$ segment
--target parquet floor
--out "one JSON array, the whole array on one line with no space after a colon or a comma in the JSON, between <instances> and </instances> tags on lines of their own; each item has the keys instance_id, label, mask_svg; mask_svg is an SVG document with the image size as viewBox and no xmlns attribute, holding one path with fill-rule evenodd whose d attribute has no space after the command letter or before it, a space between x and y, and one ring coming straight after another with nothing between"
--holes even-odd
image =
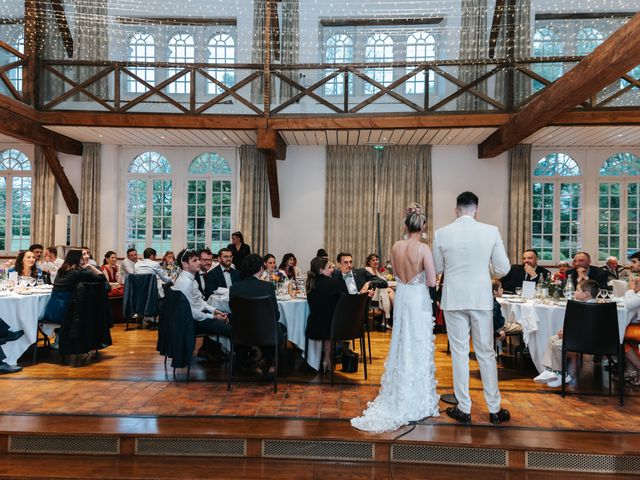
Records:
<instances>
[{"instance_id":1,"label":"parquet floor","mask_svg":"<svg viewBox=\"0 0 640 480\"><path fill-rule=\"evenodd\" d=\"M199 359L193 359L190 384L184 382L184 371L178 371L178 381L173 380L171 368L165 371L162 358L155 350L157 332L150 330L136 330L125 332L123 325L116 325L112 332L114 344L102 352L96 362L80 368L60 365L55 354L43 350L36 365L31 365L28 353L24 358L24 370L17 374L0 376L0 390L7 393L0 404L0 414L27 414L127 416L217 416L340 419L345 420L357 415L376 394L391 333L372 333L372 342L374 357L367 382L363 379L362 368L355 374L336 373L336 386L330 387L328 376L311 372L300 359L292 367L287 379L281 383L277 394L273 394L271 385L248 378L234 382L231 392L226 390L226 371L224 367L214 367ZM617 397L607 397L608 374L597 367L586 356L576 383L570 387L571 394L562 400L558 390L538 385L531 380L535 373L530 365L522 373L508 358L499 364L500 387L503 395L503 405L513 413L512 427L551 429L640 432L640 424L629 419L640 416L639 390L627 386L625 407L619 407ZM440 394L452 392L450 357L446 353L446 335L437 335L436 356L438 388ZM488 423L477 363L471 359L471 381L474 424ZM429 419L427 423L451 423L450 419L443 414L440 418Z\"/></svg>"}]
</instances>

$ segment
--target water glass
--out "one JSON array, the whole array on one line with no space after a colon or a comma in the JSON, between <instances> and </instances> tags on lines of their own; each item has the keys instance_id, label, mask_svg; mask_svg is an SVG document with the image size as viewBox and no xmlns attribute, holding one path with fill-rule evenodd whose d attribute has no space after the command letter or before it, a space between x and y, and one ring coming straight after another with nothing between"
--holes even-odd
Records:
<instances>
[{"instance_id":1,"label":"water glass","mask_svg":"<svg viewBox=\"0 0 640 480\"><path fill-rule=\"evenodd\" d=\"M516 295L519 297L520 297L522 292L522 288L520 287L516 287L515 290Z\"/></svg>"}]
</instances>

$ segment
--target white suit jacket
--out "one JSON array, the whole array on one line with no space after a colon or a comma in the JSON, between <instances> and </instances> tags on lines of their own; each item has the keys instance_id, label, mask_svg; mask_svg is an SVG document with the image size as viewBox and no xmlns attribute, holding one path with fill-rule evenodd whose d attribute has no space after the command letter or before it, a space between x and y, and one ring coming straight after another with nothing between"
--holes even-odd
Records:
<instances>
[{"instance_id":1,"label":"white suit jacket","mask_svg":"<svg viewBox=\"0 0 640 480\"><path fill-rule=\"evenodd\" d=\"M470 216L461 216L454 222L435 231L433 253L436 272L444 272L444 283L441 302L442 310L493 310L493 301L491 275L502 276L509 272L510 263L497 227L478 222Z\"/></svg>"}]
</instances>

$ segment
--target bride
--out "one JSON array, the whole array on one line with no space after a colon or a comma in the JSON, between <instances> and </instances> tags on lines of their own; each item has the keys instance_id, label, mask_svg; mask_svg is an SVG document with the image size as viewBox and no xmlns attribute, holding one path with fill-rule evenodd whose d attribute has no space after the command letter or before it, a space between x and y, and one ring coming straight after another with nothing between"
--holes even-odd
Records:
<instances>
[{"instance_id":1,"label":"bride","mask_svg":"<svg viewBox=\"0 0 640 480\"><path fill-rule=\"evenodd\" d=\"M392 338L377 399L369 403L362 415L351 420L352 427L362 430L376 432L392 431L402 426L426 417L439 415L438 407L439 397L436 390L432 309L428 286L435 286L436 278L432 255L428 245L419 242L427 221L419 204L412 204L407 210L405 221L408 237L395 243L391 251L391 262L398 281L394 306Z\"/></svg>"}]
</instances>

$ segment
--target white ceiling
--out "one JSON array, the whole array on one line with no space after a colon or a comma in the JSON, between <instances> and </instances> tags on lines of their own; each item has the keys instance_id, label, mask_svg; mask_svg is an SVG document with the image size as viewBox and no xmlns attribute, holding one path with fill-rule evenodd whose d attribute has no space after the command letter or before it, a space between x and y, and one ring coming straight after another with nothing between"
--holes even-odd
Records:
<instances>
[{"instance_id":1,"label":"white ceiling","mask_svg":"<svg viewBox=\"0 0 640 480\"><path fill-rule=\"evenodd\" d=\"M526 139L521 143L530 143L536 145L549 146L640 146L640 126L591 126L569 127L556 127L550 126L540 130Z\"/></svg>"}]
</instances>

